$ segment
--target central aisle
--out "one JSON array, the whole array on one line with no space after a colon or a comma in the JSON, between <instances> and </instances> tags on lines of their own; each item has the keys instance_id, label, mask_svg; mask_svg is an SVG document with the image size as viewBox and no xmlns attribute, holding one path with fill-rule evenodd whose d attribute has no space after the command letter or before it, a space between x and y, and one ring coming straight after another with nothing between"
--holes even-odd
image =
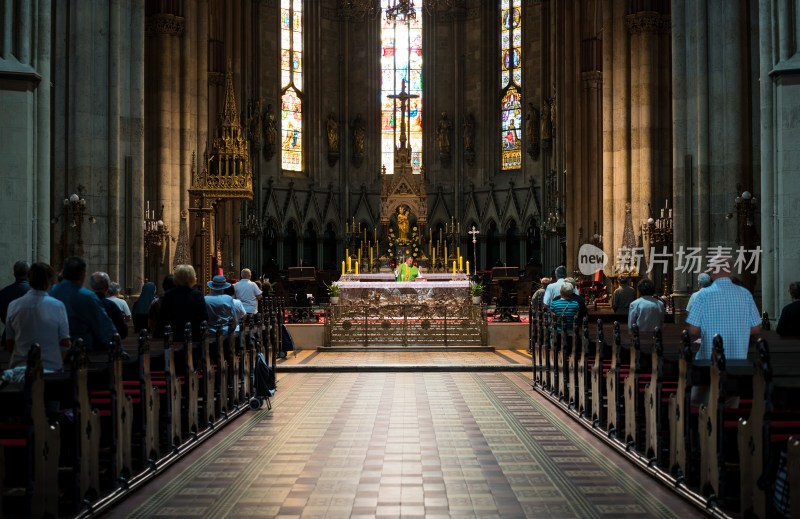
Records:
<instances>
[{"instance_id":1,"label":"central aisle","mask_svg":"<svg viewBox=\"0 0 800 519\"><path fill-rule=\"evenodd\" d=\"M294 373L281 376L272 411L262 410L241 418L220 441L134 496L110 515L137 517L169 516L236 517L597 517L674 517L699 515L697 511L628 466L626 461L585 438L573 424L531 392L529 373L500 373L429 372L425 373Z\"/></svg>"}]
</instances>

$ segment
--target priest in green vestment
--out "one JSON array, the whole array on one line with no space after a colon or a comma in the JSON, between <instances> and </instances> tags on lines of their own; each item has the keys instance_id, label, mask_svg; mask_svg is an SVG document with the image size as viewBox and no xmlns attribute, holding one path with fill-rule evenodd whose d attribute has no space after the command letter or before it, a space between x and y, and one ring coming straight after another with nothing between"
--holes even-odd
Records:
<instances>
[{"instance_id":1,"label":"priest in green vestment","mask_svg":"<svg viewBox=\"0 0 800 519\"><path fill-rule=\"evenodd\" d=\"M400 265L396 273L396 281L405 282L412 281L419 276L419 271L417 267L413 265L413 256L408 256L405 262Z\"/></svg>"}]
</instances>

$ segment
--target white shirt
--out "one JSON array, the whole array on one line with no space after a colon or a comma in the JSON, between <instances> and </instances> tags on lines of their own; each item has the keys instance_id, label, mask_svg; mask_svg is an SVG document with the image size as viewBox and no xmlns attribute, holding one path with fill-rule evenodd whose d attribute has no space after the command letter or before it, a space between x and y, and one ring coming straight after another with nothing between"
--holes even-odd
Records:
<instances>
[{"instance_id":1,"label":"white shirt","mask_svg":"<svg viewBox=\"0 0 800 519\"><path fill-rule=\"evenodd\" d=\"M118 306L124 317L127 319L131 318L132 314L130 309L126 301L122 299L115 296L112 296L107 298L108 299Z\"/></svg>"},{"instance_id":2,"label":"white shirt","mask_svg":"<svg viewBox=\"0 0 800 519\"><path fill-rule=\"evenodd\" d=\"M565 282L565 278L558 278L555 282L551 283L546 287L542 302L543 306L549 306L553 299L560 296L560 291L561 287ZM573 288L573 293L577 295L579 294L577 288Z\"/></svg>"},{"instance_id":3,"label":"white shirt","mask_svg":"<svg viewBox=\"0 0 800 519\"><path fill-rule=\"evenodd\" d=\"M257 284L248 279L243 278L237 282L234 286L235 297L242 302L247 313L253 314L258 312L257 298L262 295L262 291L259 289Z\"/></svg>"},{"instance_id":4,"label":"white shirt","mask_svg":"<svg viewBox=\"0 0 800 519\"><path fill-rule=\"evenodd\" d=\"M26 364L29 348L35 343L40 345L43 368L55 371L61 370L63 366L60 344L62 340L70 338L69 325L66 308L63 302L48 295L43 291L32 289L27 293L10 304L6 322L6 338L14 340L14 348L9 366L11 368Z\"/></svg>"}]
</instances>

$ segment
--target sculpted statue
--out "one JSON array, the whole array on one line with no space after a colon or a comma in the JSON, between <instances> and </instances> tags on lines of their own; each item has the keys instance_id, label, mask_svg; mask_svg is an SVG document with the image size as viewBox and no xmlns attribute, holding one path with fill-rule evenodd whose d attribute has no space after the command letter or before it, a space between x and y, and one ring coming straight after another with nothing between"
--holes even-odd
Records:
<instances>
[{"instance_id":1,"label":"sculpted statue","mask_svg":"<svg viewBox=\"0 0 800 519\"><path fill-rule=\"evenodd\" d=\"M463 128L463 135L464 149L467 151L474 151L474 119L471 113L467 115L464 121Z\"/></svg>"},{"instance_id":2,"label":"sculpted statue","mask_svg":"<svg viewBox=\"0 0 800 519\"><path fill-rule=\"evenodd\" d=\"M548 100L545 100L542 106L542 112L540 118L540 138L543 140L548 140L552 139L551 112L551 106Z\"/></svg>"},{"instance_id":3,"label":"sculpted statue","mask_svg":"<svg viewBox=\"0 0 800 519\"><path fill-rule=\"evenodd\" d=\"M398 242L405 242L408 240L409 228L408 212L404 206L400 205L398 208L397 220L398 228Z\"/></svg>"},{"instance_id":4,"label":"sculpted statue","mask_svg":"<svg viewBox=\"0 0 800 519\"><path fill-rule=\"evenodd\" d=\"M352 124L353 140L353 162L356 167L360 167L364 156L366 135L365 122L362 118L360 112L356 117Z\"/></svg>"},{"instance_id":5,"label":"sculpted statue","mask_svg":"<svg viewBox=\"0 0 800 519\"><path fill-rule=\"evenodd\" d=\"M262 136L262 115L261 100L257 99L254 103L252 102L250 109L250 116L248 124L249 135L254 148L260 148Z\"/></svg>"},{"instance_id":6,"label":"sculpted statue","mask_svg":"<svg viewBox=\"0 0 800 519\"><path fill-rule=\"evenodd\" d=\"M550 113L550 117L551 125L554 132L558 126L557 113L557 100L555 96L551 100L550 104L551 106Z\"/></svg>"},{"instance_id":7,"label":"sculpted statue","mask_svg":"<svg viewBox=\"0 0 800 519\"><path fill-rule=\"evenodd\" d=\"M449 133L452 126L447 116L447 113L443 111L438 124L438 132L437 130L439 148L440 154L449 155L450 153L450 146Z\"/></svg>"},{"instance_id":8,"label":"sculpted statue","mask_svg":"<svg viewBox=\"0 0 800 519\"><path fill-rule=\"evenodd\" d=\"M263 120L264 133L267 145L274 146L277 141L277 125L275 115L272 110L272 105L269 103L264 113L264 122Z\"/></svg>"},{"instance_id":9,"label":"sculpted statue","mask_svg":"<svg viewBox=\"0 0 800 519\"><path fill-rule=\"evenodd\" d=\"M327 126L327 135L329 152L338 153L339 149L339 124L336 118L333 113L330 113L327 119L326 128Z\"/></svg>"}]
</instances>

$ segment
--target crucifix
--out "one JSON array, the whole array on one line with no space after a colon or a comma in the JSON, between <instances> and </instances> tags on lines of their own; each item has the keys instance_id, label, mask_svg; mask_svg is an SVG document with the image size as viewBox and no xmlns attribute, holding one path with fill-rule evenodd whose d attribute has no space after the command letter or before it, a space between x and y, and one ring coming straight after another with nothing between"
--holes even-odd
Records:
<instances>
[{"instance_id":1,"label":"crucifix","mask_svg":"<svg viewBox=\"0 0 800 519\"><path fill-rule=\"evenodd\" d=\"M473 250L474 254L475 270L475 274L477 277L477 264L478 262L476 249L477 245L477 235L481 232L473 225L470 231L468 231L468 234L472 235Z\"/></svg>"},{"instance_id":2,"label":"crucifix","mask_svg":"<svg viewBox=\"0 0 800 519\"><path fill-rule=\"evenodd\" d=\"M409 109L408 102L411 99L420 97L415 94L410 94L406 92L406 80L402 79L402 86L400 94L394 94L386 96L391 99L399 99L401 104L400 136L400 147L397 149L404 150L406 147L407 138L406 135L406 122L408 110Z\"/></svg>"}]
</instances>

